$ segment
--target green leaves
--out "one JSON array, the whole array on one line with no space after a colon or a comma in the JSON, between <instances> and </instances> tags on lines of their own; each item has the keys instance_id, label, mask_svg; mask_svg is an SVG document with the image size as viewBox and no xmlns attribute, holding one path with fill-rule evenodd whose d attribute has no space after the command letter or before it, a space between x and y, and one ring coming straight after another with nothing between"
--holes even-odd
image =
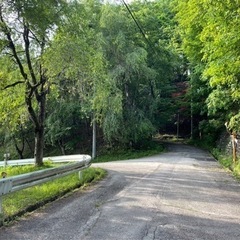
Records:
<instances>
[{"instance_id":1,"label":"green leaves","mask_svg":"<svg viewBox=\"0 0 240 240\"><path fill-rule=\"evenodd\" d=\"M21 0L15 0L13 4L12 5L12 9L15 11L19 12L20 17L22 17L27 20L28 24L31 26L28 26L40 35L38 36L44 37L47 31L54 28L54 25L57 26L61 17L61 14L60 14L65 6L66 2L63 0L40 0L42 1L34 0L27 0L29 1ZM9 4L11 4L9 0Z\"/></svg>"},{"instance_id":2,"label":"green leaves","mask_svg":"<svg viewBox=\"0 0 240 240\"><path fill-rule=\"evenodd\" d=\"M21 76L19 72L8 58L4 58L0 59L1 68L0 73L0 109L1 113L0 118L0 125L13 131L18 127L20 118L23 120L23 116L26 115L26 109L24 105L24 84L20 82ZM16 85L13 84L16 83Z\"/></svg>"},{"instance_id":3,"label":"green leaves","mask_svg":"<svg viewBox=\"0 0 240 240\"><path fill-rule=\"evenodd\" d=\"M64 147L64 141L76 132L79 125L72 122L72 118L77 118L79 122L90 123L89 119L93 116L103 130L105 139L109 142L116 142L120 144L136 144L140 141L149 137L157 129L168 121L176 110L176 102L172 102L171 95L173 88L170 84L178 78L179 65L183 60L172 41L175 20L169 6L170 0L148 2L136 1L130 4L133 15L131 15L124 5L116 4L105 4L97 0L68 1L68 5L63 1L57 0L29 1L17 0L12 2L15 10L19 8L19 17L26 20L30 29L29 34L30 49L29 53L32 58L32 68L30 68L29 59L25 59L26 53L22 54L24 44L17 45L17 50L20 54L20 59L24 60L22 64L26 77L27 91L33 98L33 108L37 110L36 114L40 113L37 100L46 93L50 92L49 107L46 112L47 140L53 144L59 143ZM41 90L31 92L30 86L38 86L40 80L46 80L48 84L43 85ZM135 16L139 24L139 27L131 16ZM33 76L35 72L36 81L32 82ZM60 16L56 14L64 9ZM20 33L16 32L15 37ZM0 78L5 76L0 74Z\"/></svg>"},{"instance_id":4,"label":"green leaves","mask_svg":"<svg viewBox=\"0 0 240 240\"><path fill-rule=\"evenodd\" d=\"M230 120L233 129L239 129L236 119L238 119L238 113L240 109L240 98L239 94L240 90L239 78L240 74L240 63L239 59L240 54L239 43L240 43L239 30L240 21L239 16L240 3L236 0L230 1L219 1L203 0L199 1L193 0L176 1L177 20L178 20L183 41L183 48L190 61L193 66L202 65L203 67L201 74L202 78L208 81L212 89L208 97L207 102L209 113L219 117L224 125L224 122Z\"/></svg>"}]
</instances>

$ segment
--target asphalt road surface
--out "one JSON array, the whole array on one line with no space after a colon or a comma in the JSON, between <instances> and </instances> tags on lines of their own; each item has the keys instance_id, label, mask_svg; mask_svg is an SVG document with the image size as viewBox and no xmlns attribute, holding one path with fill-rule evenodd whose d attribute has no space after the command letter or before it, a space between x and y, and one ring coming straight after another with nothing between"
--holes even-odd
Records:
<instances>
[{"instance_id":1,"label":"asphalt road surface","mask_svg":"<svg viewBox=\"0 0 240 240\"><path fill-rule=\"evenodd\" d=\"M32 213L11 225L0 229L0 240L112 240L216 240L240 240L240 183L233 179L230 174L223 170L215 160L207 153L201 150L181 144L170 144L168 152L150 157L134 160L105 163L96 165L108 170L108 177L84 193L77 191L71 195L56 201Z\"/></svg>"}]
</instances>

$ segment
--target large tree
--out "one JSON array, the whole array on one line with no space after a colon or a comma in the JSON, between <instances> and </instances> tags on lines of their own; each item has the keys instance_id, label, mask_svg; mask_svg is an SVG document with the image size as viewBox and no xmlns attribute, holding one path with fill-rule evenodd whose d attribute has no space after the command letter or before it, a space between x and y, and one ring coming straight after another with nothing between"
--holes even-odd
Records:
<instances>
[{"instance_id":1,"label":"large tree","mask_svg":"<svg viewBox=\"0 0 240 240\"><path fill-rule=\"evenodd\" d=\"M207 106L208 110L208 115L212 118L209 122L215 128L224 127L224 122L227 120L232 131L239 131L239 111L240 107L239 80L239 40L238 27L240 22L238 17L239 13L239 1L210 1L183 0L179 1L175 1L175 9L177 14L177 18L182 39L182 44L184 52L187 56L192 68L192 73L193 87L198 86L193 93L193 100L202 96L201 100L205 100L205 104L199 103L203 106Z\"/></svg>"},{"instance_id":2,"label":"large tree","mask_svg":"<svg viewBox=\"0 0 240 240\"><path fill-rule=\"evenodd\" d=\"M42 63L42 57L47 47L49 47L48 43L54 32L59 21L60 12L62 11L64 1L60 0L46 0L41 1L33 0L26 1L22 0L8 0L0 3L0 32L1 58L10 58L15 71L17 69L21 78L12 78L10 82L6 79L6 85L2 87L3 91L9 88L22 84L24 85L25 92L24 99L27 110L34 125L35 137L35 145L34 156L36 165L42 165L44 141L44 126L46 107L46 96L49 91L49 80L46 74L46 69ZM10 77L6 74L6 78Z\"/></svg>"},{"instance_id":3,"label":"large tree","mask_svg":"<svg viewBox=\"0 0 240 240\"><path fill-rule=\"evenodd\" d=\"M106 62L103 56L101 42L103 41L99 26L100 12L102 5L99 1L93 0L91 1L72 1L68 5L65 18L52 41L51 47L45 56L45 63L48 67L48 73L54 81L58 101L74 104L78 108L79 118L91 119L90 123L94 124L97 122L101 124L107 111L116 112L121 111L118 106L119 100L121 96L115 92L115 88L112 79L109 78L106 71ZM52 115L54 114L58 115L57 109L48 114L53 120ZM72 126L66 122L65 127L72 128ZM54 130L64 133L60 127Z\"/></svg>"},{"instance_id":4,"label":"large tree","mask_svg":"<svg viewBox=\"0 0 240 240\"><path fill-rule=\"evenodd\" d=\"M122 102L123 115L113 119L115 123L114 134L111 134L112 139L120 142L127 143L131 142L137 146L141 141L149 137L161 127L163 127L173 114L175 107L171 99L171 93L173 89L171 86L173 80L177 77L179 62L179 56L175 50L174 46L171 42L172 34L171 30L174 26L173 15L169 7L169 1L161 1L152 2L134 1L133 3L121 5L108 5L104 6L102 13L101 25L104 41L103 47L105 56L109 63L108 68L109 74L122 94L123 99ZM106 121L106 129L110 134L113 127L110 121ZM108 113L109 120L113 118L111 112Z\"/></svg>"}]
</instances>

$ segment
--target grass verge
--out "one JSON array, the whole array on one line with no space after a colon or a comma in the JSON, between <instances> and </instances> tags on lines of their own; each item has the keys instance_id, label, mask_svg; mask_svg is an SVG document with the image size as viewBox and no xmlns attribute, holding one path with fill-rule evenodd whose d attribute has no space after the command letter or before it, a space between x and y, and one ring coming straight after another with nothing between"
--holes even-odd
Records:
<instances>
[{"instance_id":1,"label":"grass verge","mask_svg":"<svg viewBox=\"0 0 240 240\"><path fill-rule=\"evenodd\" d=\"M215 159L217 159L220 164L226 169L232 172L233 176L237 179L240 180L240 160L239 160L235 163L233 163L232 156L230 156L222 152L217 148L215 146L214 142L209 141L198 141L200 140L194 141L192 140L187 142L189 144L199 147L208 151L213 155Z\"/></svg>"},{"instance_id":2,"label":"grass verge","mask_svg":"<svg viewBox=\"0 0 240 240\"><path fill-rule=\"evenodd\" d=\"M102 169L98 168L89 168L83 171L83 176L80 181L77 173L43 184L26 189L10 194L3 196L3 213L0 217L0 225L9 222L26 213L34 210L40 207L49 202L53 201L77 188L82 188L88 185L93 182L97 181L101 179L106 175L106 171ZM121 160L134 159L147 156L158 154L164 151L164 146L160 143L156 141L148 143L137 150L131 149L117 149L105 150L100 156L96 158L93 162L103 162ZM56 166L51 163L53 162L45 162L44 166L40 168L36 168L35 166L22 166L14 167L0 168L0 172L7 172L7 177L44 169L49 168Z\"/></svg>"},{"instance_id":3,"label":"grass verge","mask_svg":"<svg viewBox=\"0 0 240 240\"><path fill-rule=\"evenodd\" d=\"M53 181L32 187L13 193L6 195L2 196L2 203L3 213L0 217L0 225L7 223L26 213L34 210L42 206L47 203L55 200L59 198L77 188L83 188L87 186L92 183L101 179L106 175L106 171L102 169L98 168L89 168L82 171L82 177L83 178L79 179L78 173L76 173L57 179ZM25 166L23 167L9 167L3 170L8 173L8 177L13 175L22 174L40 169L33 166ZM46 168L52 167L51 164L48 164L43 167ZM4 169L0 168L0 172Z\"/></svg>"},{"instance_id":4,"label":"grass verge","mask_svg":"<svg viewBox=\"0 0 240 240\"><path fill-rule=\"evenodd\" d=\"M222 153L219 149L215 148L214 147L211 151L211 152L213 155L219 162L223 167L231 171L235 177L239 180L240 180L240 163L239 159L235 164L233 161L231 156L227 156L227 155Z\"/></svg>"}]
</instances>

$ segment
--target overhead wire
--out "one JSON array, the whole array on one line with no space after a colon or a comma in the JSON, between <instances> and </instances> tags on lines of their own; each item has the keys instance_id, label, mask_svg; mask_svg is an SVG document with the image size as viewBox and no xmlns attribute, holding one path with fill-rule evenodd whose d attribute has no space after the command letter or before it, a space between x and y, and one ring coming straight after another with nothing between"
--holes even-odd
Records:
<instances>
[{"instance_id":1,"label":"overhead wire","mask_svg":"<svg viewBox=\"0 0 240 240\"><path fill-rule=\"evenodd\" d=\"M152 46L152 42L147 38L145 33L142 27L138 21L136 17L132 11L129 6L126 2L125 0L121 0L124 5L129 13L131 17L137 26L140 32L143 36L145 40L154 53L156 53L156 49Z\"/></svg>"}]
</instances>

